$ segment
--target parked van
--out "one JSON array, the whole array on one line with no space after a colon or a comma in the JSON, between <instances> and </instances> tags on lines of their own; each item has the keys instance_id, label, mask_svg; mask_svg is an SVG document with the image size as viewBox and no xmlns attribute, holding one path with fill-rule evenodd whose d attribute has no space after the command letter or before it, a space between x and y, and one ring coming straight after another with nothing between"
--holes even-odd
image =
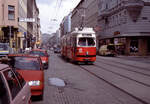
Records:
<instances>
[{"instance_id":1,"label":"parked van","mask_svg":"<svg viewBox=\"0 0 150 104\"><path fill-rule=\"evenodd\" d=\"M114 44L111 44L107 45L102 45L99 50L99 55L108 56L115 56L116 54L115 49L115 45Z\"/></svg>"}]
</instances>

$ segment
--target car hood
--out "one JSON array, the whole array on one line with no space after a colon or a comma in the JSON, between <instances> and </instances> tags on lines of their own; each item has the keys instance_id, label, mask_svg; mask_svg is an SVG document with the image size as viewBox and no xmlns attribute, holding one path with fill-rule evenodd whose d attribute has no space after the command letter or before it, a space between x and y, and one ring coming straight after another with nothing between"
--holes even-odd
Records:
<instances>
[{"instance_id":1,"label":"car hood","mask_svg":"<svg viewBox=\"0 0 150 104\"><path fill-rule=\"evenodd\" d=\"M41 70L36 71L34 70L16 70L20 75L21 73L21 75L25 80L25 81L29 82L28 81L38 80L43 81L44 79L44 72Z\"/></svg>"}]
</instances>

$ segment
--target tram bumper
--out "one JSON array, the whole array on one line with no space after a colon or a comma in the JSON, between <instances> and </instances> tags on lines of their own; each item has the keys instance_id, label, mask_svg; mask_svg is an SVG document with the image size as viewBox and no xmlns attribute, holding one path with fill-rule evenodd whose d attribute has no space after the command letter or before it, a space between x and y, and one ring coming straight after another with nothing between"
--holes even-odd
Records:
<instances>
[{"instance_id":1,"label":"tram bumper","mask_svg":"<svg viewBox=\"0 0 150 104\"><path fill-rule=\"evenodd\" d=\"M83 56L79 55L81 56L78 55L75 59L76 61L81 62L92 62L96 61L96 55L91 55L90 57L88 56Z\"/></svg>"}]
</instances>

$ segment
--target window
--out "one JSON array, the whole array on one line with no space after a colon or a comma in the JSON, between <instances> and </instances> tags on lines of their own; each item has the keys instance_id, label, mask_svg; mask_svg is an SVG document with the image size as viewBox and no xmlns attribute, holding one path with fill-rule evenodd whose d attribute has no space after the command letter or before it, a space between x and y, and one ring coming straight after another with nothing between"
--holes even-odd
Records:
<instances>
[{"instance_id":1,"label":"window","mask_svg":"<svg viewBox=\"0 0 150 104\"><path fill-rule=\"evenodd\" d=\"M37 59L38 58L27 58L19 57L15 57L15 63L14 67L19 70L22 70L20 69L25 70L40 70L40 65Z\"/></svg>"},{"instance_id":2,"label":"window","mask_svg":"<svg viewBox=\"0 0 150 104\"><path fill-rule=\"evenodd\" d=\"M16 71L14 71L14 72L18 79L22 87L24 86L26 82L25 81L21 75Z\"/></svg>"},{"instance_id":3,"label":"window","mask_svg":"<svg viewBox=\"0 0 150 104\"><path fill-rule=\"evenodd\" d=\"M148 20L148 17L142 17L142 20Z\"/></svg>"},{"instance_id":4,"label":"window","mask_svg":"<svg viewBox=\"0 0 150 104\"><path fill-rule=\"evenodd\" d=\"M95 46L95 42L94 38L79 38L78 45L83 46Z\"/></svg>"},{"instance_id":5,"label":"window","mask_svg":"<svg viewBox=\"0 0 150 104\"><path fill-rule=\"evenodd\" d=\"M9 99L11 99L9 97L7 88L2 77L2 75L0 75L0 104L9 104L10 103Z\"/></svg>"},{"instance_id":6,"label":"window","mask_svg":"<svg viewBox=\"0 0 150 104\"><path fill-rule=\"evenodd\" d=\"M2 51L6 50L5 51L9 50L9 44L1 43L0 44L0 50Z\"/></svg>"},{"instance_id":7,"label":"window","mask_svg":"<svg viewBox=\"0 0 150 104\"><path fill-rule=\"evenodd\" d=\"M29 53L34 55L45 56L46 56L44 52L40 51L30 51Z\"/></svg>"},{"instance_id":8,"label":"window","mask_svg":"<svg viewBox=\"0 0 150 104\"><path fill-rule=\"evenodd\" d=\"M130 45L130 52L134 53L138 52L138 39L132 39Z\"/></svg>"},{"instance_id":9,"label":"window","mask_svg":"<svg viewBox=\"0 0 150 104\"><path fill-rule=\"evenodd\" d=\"M11 70L8 70L4 72L4 75L6 79L11 93L11 94L13 100L19 92L21 88L19 83L15 76Z\"/></svg>"},{"instance_id":10,"label":"window","mask_svg":"<svg viewBox=\"0 0 150 104\"><path fill-rule=\"evenodd\" d=\"M15 18L15 7L10 5L8 5L8 20L14 20Z\"/></svg>"}]
</instances>

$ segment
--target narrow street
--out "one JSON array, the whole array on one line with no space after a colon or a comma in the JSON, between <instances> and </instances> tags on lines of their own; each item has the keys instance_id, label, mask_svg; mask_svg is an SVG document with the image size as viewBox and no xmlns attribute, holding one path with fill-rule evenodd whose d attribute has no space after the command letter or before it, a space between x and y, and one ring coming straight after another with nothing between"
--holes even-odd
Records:
<instances>
[{"instance_id":1,"label":"narrow street","mask_svg":"<svg viewBox=\"0 0 150 104\"><path fill-rule=\"evenodd\" d=\"M61 58L62 57L58 54L51 53L50 56L49 65L49 69L45 71L45 86L44 97L43 101L38 101L34 100L32 104L146 104L150 103L150 67L148 59L147 61L143 57L144 62L137 61L140 59L133 58L129 57L131 58L117 57L105 57L97 56L97 61L93 64L95 65L76 65L72 63L68 62ZM49 82L49 78L59 78L65 81L65 87L58 87L50 84Z\"/></svg>"}]
</instances>

